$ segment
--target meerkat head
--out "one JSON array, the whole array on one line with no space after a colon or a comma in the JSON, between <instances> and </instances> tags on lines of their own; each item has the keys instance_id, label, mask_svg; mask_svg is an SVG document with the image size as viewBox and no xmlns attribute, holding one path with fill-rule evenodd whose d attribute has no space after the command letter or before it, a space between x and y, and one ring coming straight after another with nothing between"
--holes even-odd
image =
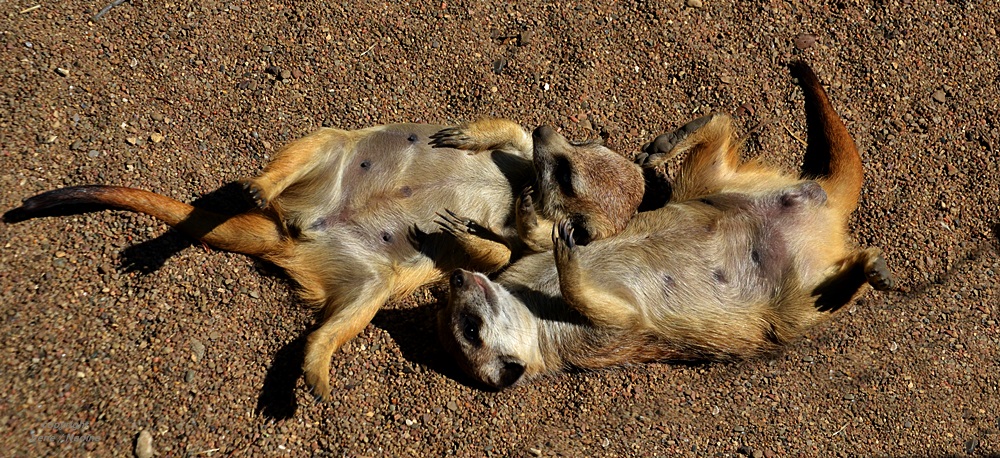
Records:
<instances>
[{"instance_id":1,"label":"meerkat head","mask_svg":"<svg viewBox=\"0 0 1000 458\"><path fill-rule=\"evenodd\" d=\"M596 141L572 143L547 125L535 129L532 135L534 165L538 181L539 209L547 217L554 220L569 218L576 229L577 242L584 244L590 241L605 238L620 232L637 211L644 193L644 180L640 167Z\"/></svg>"},{"instance_id":2,"label":"meerkat head","mask_svg":"<svg viewBox=\"0 0 1000 458\"><path fill-rule=\"evenodd\" d=\"M444 346L455 358L466 373L481 382L495 389L508 387L537 372L540 362L537 327L529 310L504 288L492 282L483 274L458 269L450 276L450 293L448 305L438 313L438 332Z\"/></svg>"}]
</instances>

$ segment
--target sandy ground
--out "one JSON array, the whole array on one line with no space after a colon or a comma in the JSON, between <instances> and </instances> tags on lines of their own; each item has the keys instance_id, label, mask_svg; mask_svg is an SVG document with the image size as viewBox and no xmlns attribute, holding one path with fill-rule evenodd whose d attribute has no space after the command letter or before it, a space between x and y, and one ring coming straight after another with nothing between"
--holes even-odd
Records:
<instances>
[{"instance_id":1,"label":"sandy ground","mask_svg":"<svg viewBox=\"0 0 1000 458\"><path fill-rule=\"evenodd\" d=\"M334 402L317 406L306 394L299 376L303 334L311 320L280 270L247 257L208 249L144 216L106 210L0 226L0 338L4 342L0 374L0 451L9 456L130 455L140 431L148 431L158 456L282 455L411 456L1000 456L998 277L1000 151L997 2L972 0L780 1L502 2L290 2L132 0L93 20L104 2L3 2L0 19L0 209L12 209L25 197L60 186L97 183L142 187L186 201L242 202L229 183L258 173L277 147L322 125L352 128L391 122L460 122L486 115L512 118L528 126L550 124L577 140L607 135L609 145L629 157L653 136L709 111L732 112L748 137L747 152L795 168L805 148L801 96L783 65L800 57L812 63L862 150L868 179L852 228L860 245L882 247L900 282L900 293L867 294L831 323L818 327L774 359L694 366L657 364L553 377L495 394L467 385L436 343L431 319L444 296L440 286L388 306L333 362Z\"/></svg>"}]
</instances>

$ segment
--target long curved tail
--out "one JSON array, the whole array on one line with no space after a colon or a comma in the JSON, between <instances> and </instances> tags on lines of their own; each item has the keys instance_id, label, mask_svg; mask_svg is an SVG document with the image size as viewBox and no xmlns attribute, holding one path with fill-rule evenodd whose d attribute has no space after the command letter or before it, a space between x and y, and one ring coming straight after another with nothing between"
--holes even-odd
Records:
<instances>
[{"instance_id":1,"label":"long curved tail","mask_svg":"<svg viewBox=\"0 0 1000 458\"><path fill-rule=\"evenodd\" d=\"M792 63L789 67L793 76L797 78L805 96L805 108L807 125L808 145L804 159L803 174L809 178L817 178L829 196L830 204L836 208L846 217L857 207L863 180L863 172L862 163L856 146L840 117L834 109L818 78L807 63L799 61Z\"/></svg>"},{"instance_id":2,"label":"long curved tail","mask_svg":"<svg viewBox=\"0 0 1000 458\"><path fill-rule=\"evenodd\" d=\"M50 214L57 211L80 206L102 206L140 212L154 217L184 233L219 249L256 256L273 261L285 251L286 243L280 224L275 220L259 213L245 213L232 216L227 216L201 209L166 196L139 189L113 186L92 185L68 187L49 191L24 200L21 206L5 213L3 217L5 223L12 223Z\"/></svg>"}]
</instances>

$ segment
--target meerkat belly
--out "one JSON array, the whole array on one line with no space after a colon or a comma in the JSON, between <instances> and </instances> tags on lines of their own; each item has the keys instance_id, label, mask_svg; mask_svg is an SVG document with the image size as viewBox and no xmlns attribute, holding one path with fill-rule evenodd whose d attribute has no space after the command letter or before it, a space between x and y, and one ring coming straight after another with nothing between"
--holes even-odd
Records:
<instances>
[{"instance_id":1,"label":"meerkat belly","mask_svg":"<svg viewBox=\"0 0 1000 458\"><path fill-rule=\"evenodd\" d=\"M599 244L586 254L585 270L595 276L598 283L606 284L635 308L646 323L655 328L689 320L707 319L727 321L731 318L745 316L758 304L769 301L779 294L790 261L785 241L780 232L767 229L730 231L724 226L700 233L679 226L676 230L662 231L624 243Z\"/></svg>"},{"instance_id":2,"label":"meerkat belly","mask_svg":"<svg viewBox=\"0 0 1000 458\"><path fill-rule=\"evenodd\" d=\"M443 127L433 125L402 124L385 126L362 137L349 153L337 155L312 176L290 187L282 197L296 212L284 215L291 226L296 226L304 237L322 237L324 233L332 231L342 236L346 233L371 248L402 249L408 233L414 226L425 232L437 231L434 221L438 213L448 210L495 228L510 224L513 206L513 186L526 186L532 174L530 159L499 151L475 154L465 151L429 146L429 136Z\"/></svg>"}]
</instances>

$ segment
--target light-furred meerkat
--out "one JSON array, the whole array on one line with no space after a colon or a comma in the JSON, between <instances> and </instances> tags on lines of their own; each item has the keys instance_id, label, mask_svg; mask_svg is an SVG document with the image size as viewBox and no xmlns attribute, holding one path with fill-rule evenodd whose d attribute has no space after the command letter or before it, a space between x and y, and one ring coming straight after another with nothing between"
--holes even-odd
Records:
<instances>
[{"instance_id":1,"label":"light-furred meerkat","mask_svg":"<svg viewBox=\"0 0 1000 458\"><path fill-rule=\"evenodd\" d=\"M438 317L441 340L468 374L493 388L502 388L539 375L575 368L587 369L658 360L722 360L751 357L772 352L814 324L830 317L869 283L880 291L894 288L894 281L878 248L856 249L847 232L848 217L857 206L863 179L862 163L855 145L812 70L802 62L790 66L804 91L809 139L805 177L794 176L757 162L742 162L730 117L722 115L702 118L683 128L680 135L668 134L650 144L646 166L656 166L675 154L687 153L674 183L672 201L658 210L639 213L620 234L582 246L574 243L572 222L561 222L553 233L554 252L529 255L515 262L493 281L483 274L458 269L451 275L449 301ZM665 152L656 145L673 145L677 145Z\"/></svg>"},{"instance_id":2,"label":"light-furred meerkat","mask_svg":"<svg viewBox=\"0 0 1000 458\"><path fill-rule=\"evenodd\" d=\"M621 230L639 205L643 191L641 167L597 143L571 144L551 128L538 128L532 135L511 120L487 119L456 128L434 125L406 124L387 125L350 131L324 127L283 147L257 178L245 180L244 185L259 208L233 216L216 214L149 191L113 186L78 186L55 190L26 199L20 207L4 214L4 221L13 222L49 214L55 209L82 204L96 204L148 214L216 248L260 257L283 268L300 288L301 298L318 309L316 325L307 338L303 369L306 384L320 401L330 399L330 360L333 353L365 327L385 302L408 294L460 267L486 271L496 270L522 254L552 246L546 221L568 218L596 239ZM470 233L490 236L508 251L472 246L469 254L460 249ZM537 180L571 184L565 197L561 187L537 186L535 197L521 191L537 182L534 164L539 166Z\"/></svg>"}]
</instances>

